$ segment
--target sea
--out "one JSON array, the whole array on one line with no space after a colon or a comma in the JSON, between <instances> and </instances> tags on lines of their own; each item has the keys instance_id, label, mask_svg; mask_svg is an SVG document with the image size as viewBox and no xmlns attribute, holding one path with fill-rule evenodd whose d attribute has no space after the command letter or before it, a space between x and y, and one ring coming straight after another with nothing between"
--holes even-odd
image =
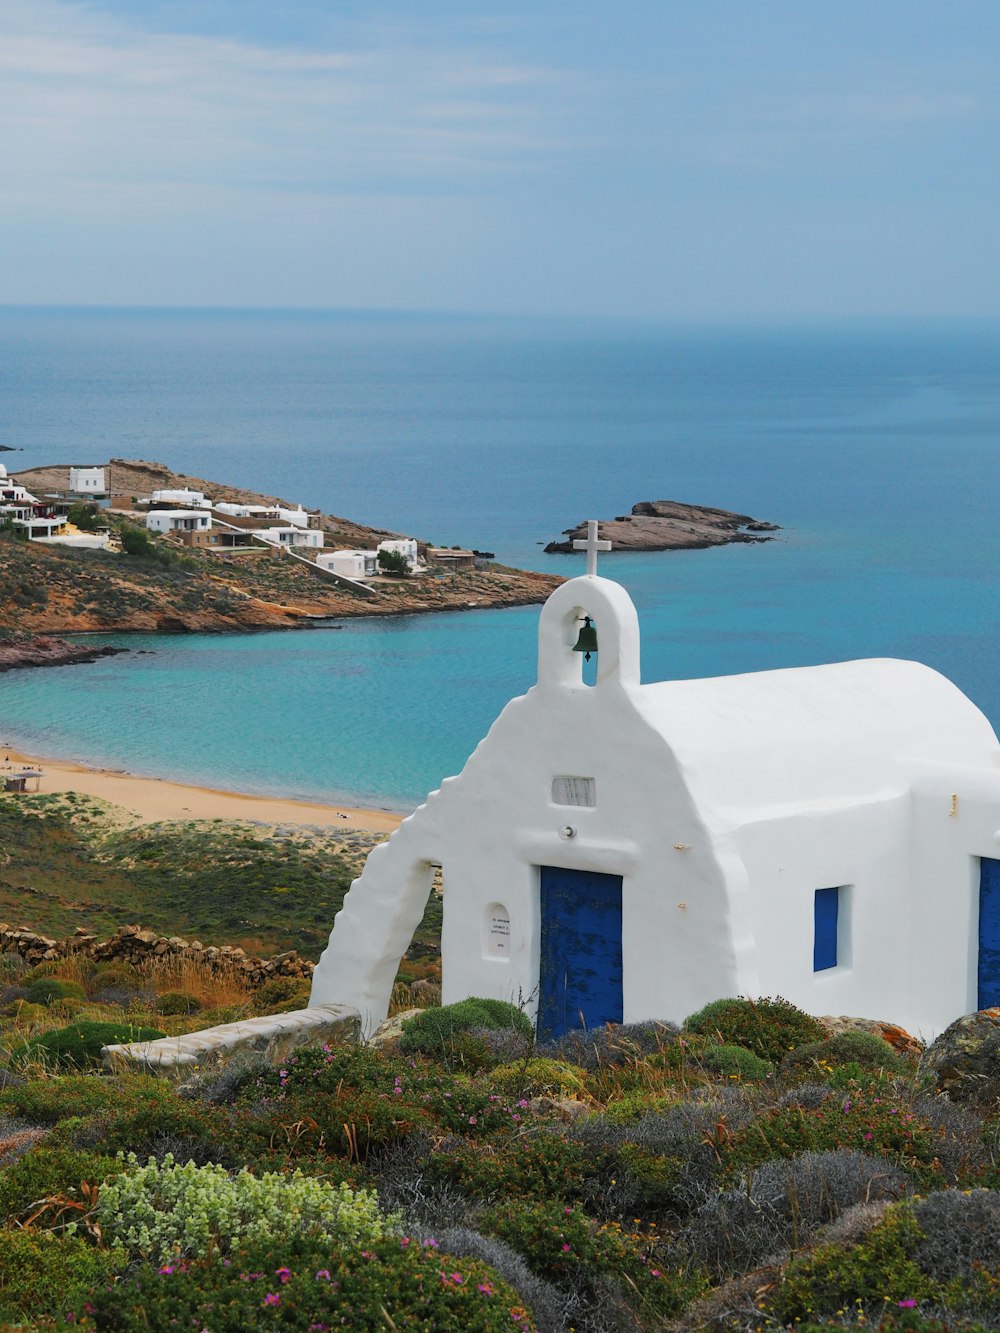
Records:
<instances>
[{"instance_id":1,"label":"sea","mask_svg":"<svg viewBox=\"0 0 1000 1333\"><path fill-rule=\"evenodd\" d=\"M624 584L639 610L644 681L718 675L873 656L913 657L946 674L1000 724L1000 323L892 323L718 327L391 313L0 308L0 442L17 451L0 455L9 471L47 463L99 463L111 456L160 461L183 473L235 483L437 543L489 550L506 563L568 575L584 572L583 556L545 555L542 545L582 519L626 514L636 501L667 498L737 510L781 525L773 541L708 550L603 556L599 572ZM462 765L504 705L535 681L537 607L344 621L337 627L228 636L98 636L133 651L78 667L0 675L0 742L89 763L229 789L408 810Z\"/></svg>"}]
</instances>

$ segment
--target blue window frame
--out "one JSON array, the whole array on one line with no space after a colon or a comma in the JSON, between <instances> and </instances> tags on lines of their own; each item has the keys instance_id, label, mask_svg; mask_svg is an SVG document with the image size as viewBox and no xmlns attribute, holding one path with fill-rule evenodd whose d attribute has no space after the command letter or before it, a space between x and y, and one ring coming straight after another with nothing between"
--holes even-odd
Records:
<instances>
[{"instance_id":1,"label":"blue window frame","mask_svg":"<svg viewBox=\"0 0 1000 1333\"><path fill-rule=\"evenodd\" d=\"M840 891L839 887L816 889L814 903L814 945L813 968L815 972L835 968L838 963L838 937L839 899Z\"/></svg>"}]
</instances>

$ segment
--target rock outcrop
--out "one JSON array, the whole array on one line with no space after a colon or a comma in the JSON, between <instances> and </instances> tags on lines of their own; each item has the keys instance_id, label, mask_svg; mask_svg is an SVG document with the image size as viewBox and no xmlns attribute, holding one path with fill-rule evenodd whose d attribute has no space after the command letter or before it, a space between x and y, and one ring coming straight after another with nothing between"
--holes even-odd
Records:
<instances>
[{"instance_id":1,"label":"rock outcrop","mask_svg":"<svg viewBox=\"0 0 1000 1333\"><path fill-rule=\"evenodd\" d=\"M612 543L612 551L659 551L675 549L694 549L736 543L749 543L771 540L769 534L779 530L778 525L746 515L711 507L686 504L670 500L637 502L630 514L599 522L598 537ZM574 551L573 540L586 538L586 522L565 531L565 540L551 542L543 548L549 553L568 553Z\"/></svg>"},{"instance_id":2,"label":"rock outcrop","mask_svg":"<svg viewBox=\"0 0 1000 1333\"><path fill-rule=\"evenodd\" d=\"M125 648L107 646L96 648L48 636L36 636L30 639L18 640L0 640L0 672L18 668L54 666L92 662L100 658L126 652Z\"/></svg>"},{"instance_id":3,"label":"rock outcrop","mask_svg":"<svg viewBox=\"0 0 1000 1333\"><path fill-rule=\"evenodd\" d=\"M1000 1096L1000 1008L991 1008L965 1015L955 1021L931 1043L920 1060L918 1075L933 1075L938 1090L946 1092L953 1101L992 1107Z\"/></svg>"},{"instance_id":4,"label":"rock outcrop","mask_svg":"<svg viewBox=\"0 0 1000 1333\"><path fill-rule=\"evenodd\" d=\"M904 1055L921 1055L924 1049L924 1044L897 1025L878 1020L845 1016L820 1016L818 1020L832 1037L848 1032L866 1032L881 1038L895 1050Z\"/></svg>"}]
</instances>

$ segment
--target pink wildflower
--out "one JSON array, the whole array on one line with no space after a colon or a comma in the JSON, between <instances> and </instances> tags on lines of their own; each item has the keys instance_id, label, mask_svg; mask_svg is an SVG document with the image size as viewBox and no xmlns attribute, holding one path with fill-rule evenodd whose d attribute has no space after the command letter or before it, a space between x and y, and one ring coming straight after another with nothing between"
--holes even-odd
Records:
<instances>
[{"instance_id":1,"label":"pink wildflower","mask_svg":"<svg viewBox=\"0 0 1000 1333\"><path fill-rule=\"evenodd\" d=\"M271 1307L279 1305L281 1299L279 1293L269 1292L265 1296L262 1304L266 1307Z\"/></svg>"}]
</instances>

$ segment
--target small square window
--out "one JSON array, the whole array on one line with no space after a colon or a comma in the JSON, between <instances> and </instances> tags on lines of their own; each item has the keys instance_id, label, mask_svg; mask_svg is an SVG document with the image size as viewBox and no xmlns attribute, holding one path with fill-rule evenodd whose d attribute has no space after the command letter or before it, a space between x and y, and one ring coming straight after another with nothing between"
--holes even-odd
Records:
<instances>
[{"instance_id":1,"label":"small square window","mask_svg":"<svg viewBox=\"0 0 1000 1333\"><path fill-rule=\"evenodd\" d=\"M840 900L840 887L816 889L814 903L814 945L813 968L814 972L835 968L838 964L838 935Z\"/></svg>"}]
</instances>

